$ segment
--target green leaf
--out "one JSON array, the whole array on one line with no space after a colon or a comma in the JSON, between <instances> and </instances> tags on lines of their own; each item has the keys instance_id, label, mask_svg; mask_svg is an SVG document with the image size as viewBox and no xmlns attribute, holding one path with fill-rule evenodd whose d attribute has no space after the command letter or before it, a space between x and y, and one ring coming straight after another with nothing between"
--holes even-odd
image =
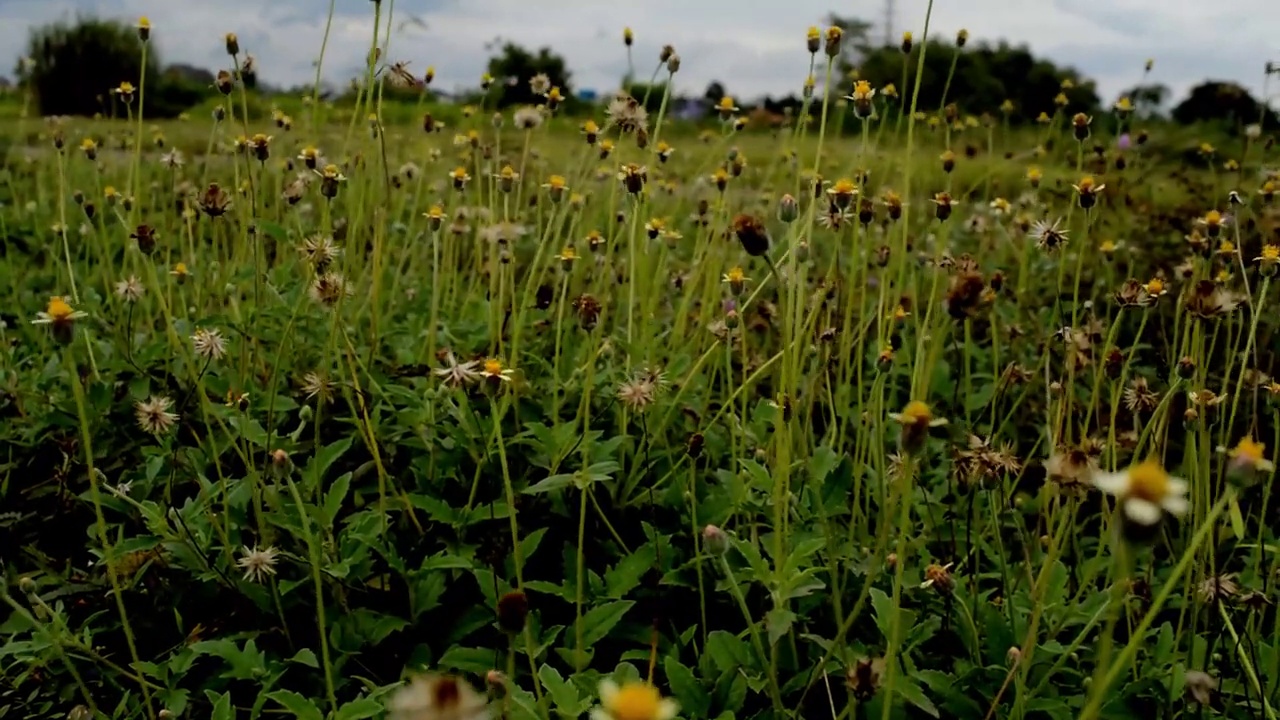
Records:
<instances>
[{"instance_id":1,"label":"green leaf","mask_svg":"<svg viewBox=\"0 0 1280 720\"><path fill-rule=\"evenodd\" d=\"M634 551L620 560L614 567L605 573L606 592L609 597L620 599L640 584L644 575L655 562L656 555L652 546L648 545Z\"/></svg>"},{"instance_id":2,"label":"green leaf","mask_svg":"<svg viewBox=\"0 0 1280 720\"><path fill-rule=\"evenodd\" d=\"M234 712L229 693L225 692L218 694L213 693L212 691L206 690L205 695L210 700L212 707L210 715L210 720L234 720Z\"/></svg>"},{"instance_id":3,"label":"green leaf","mask_svg":"<svg viewBox=\"0 0 1280 720\"><path fill-rule=\"evenodd\" d=\"M303 471L303 477L307 479L310 488L320 487L324 476L332 465L344 454L348 451L353 441L353 436L349 436L333 442L316 452Z\"/></svg>"},{"instance_id":4,"label":"green leaf","mask_svg":"<svg viewBox=\"0 0 1280 720\"><path fill-rule=\"evenodd\" d=\"M344 473L336 479L325 496L324 505L324 516L328 526L332 526L349 490L352 473Z\"/></svg>"},{"instance_id":5,"label":"green leaf","mask_svg":"<svg viewBox=\"0 0 1280 720\"><path fill-rule=\"evenodd\" d=\"M371 698L360 698L341 706L336 713L335 720L366 720L382 713L384 709L383 704Z\"/></svg>"},{"instance_id":6,"label":"green leaf","mask_svg":"<svg viewBox=\"0 0 1280 720\"><path fill-rule=\"evenodd\" d=\"M770 610L766 616L766 625L770 646L774 645L790 631L792 624L796 618L796 614L784 607L778 606Z\"/></svg>"},{"instance_id":7,"label":"green leaf","mask_svg":"<svg viewBox=\"0 0 1280 720\"><path fill-rule=\"evenodd\" d=\"M823 445L814 449L809 461L809 472L811 481L821 484L840 463L842 458L828 446Z\"/></svg>"},{"instance_id":8,"label":"green leaf","mask_svg":"<svg viewBox=\"0 0 1280 720\"><path fill-rule=\"evenodd\" d=\"M934 718L940 717L939 710L929 698L925 695L920 687L912 680L901 676L897 682L896 692L910 703Z\"/></svg>"},{"instance_id":9,"label":"green leaf","mask_svg":"<svg viewBox=\"0 0 1280 720\"><path fill-rule=\"evenodd\" d=\"M438 665L442 668L483 675L493 668L494 654L493 649L473 648L454 646L448 649L438 660Z\"/></svg>"},{"instance_id":10,"label":"green leaf","mask_svg":"<svg viewBox=\"0 0 1280 720\"><path fill-rule=\"evenodd\" d=\"M579 708L581 702L577 688L572 683L565 680L555 668L548 664L544 664L540 667L538 675L543 686L547 691L557 711L566 718L575 718L582 712Z\"/></svg>"},{"instance_id":11,"label":"green leaf","mask_svg":"<svg viewBox=\"0 0 1280 720\"><path fill-rule=\"evenodd\" d=\"M560 490L575 484L575 475L571 473L559 474L550 476L530 486L525 488L522 492L526 494L540 494Z\"/></svg>"},{"instance_id":12,"label":"green leaf","mask_svg":"<svg viewBox=\"0 0 1280 720\"><path fill-rule=\"evenodd\" d=\"M296 653L288 662L298 663L316 669L320 668L315 652L308 648L303 648Z\"/></svg>"},{"instance_id":13,"label":"green leaf","mask_svg":"<svg viewBox=\"0 0 1280 720\"><path fill-rule=\"evenodd\" d=\"M623 600L609 602L591 609L583 617L583 642L587 645L591 645L605 638L609 632L619 623L626 612L634 606L634 601Z\"/></svg>"},{"instance_id":14,"label":"green leaf","mask_svg":"<svg viewBox=\"0 0 1280 720\"><path fill-rule=\"evenodd\" d=\"M890 636L894 613L894 608L892 600L884 591L878 588L871 588L869 592L870 599L876 624L883 638L887 640Z\"/></svg>"},{"instance_id":15,"label":"green leaf","mask_svg":"<svg viewBox=\"0 0 1280 720\"><path fill-rule=\"evenodd\" d=\"M664 670L673 695L679 702L682 713L685 717L696 718L706 717L710 710L711 698L702 686L698 682L691 669L685 666L674 656L669 655L664 660Z\"/></svg>"},{"instance_id":16,"label":"green leaf","mask_svg":"<svg viewBox=\"0 0 1280 720\"><path fill-rule=\"evenodd\" d=\"M714 631L708 635L706 650L716 667L723 673L735 671L740 667L750 666L751 653L745 640L725 631Z\"/></svg>"},{"instance_id":17,"label":"green leaf","mask_svg":"<svg viewBox=\"0 0 1280 720\"><path fill-rule=\"evenodd\" d=\"M267 694L267 698L278 703L300 720L324 720L323 714L316 706L301 695L295 692L286 690L277 690Z\"/></svg>"}]
</instances>

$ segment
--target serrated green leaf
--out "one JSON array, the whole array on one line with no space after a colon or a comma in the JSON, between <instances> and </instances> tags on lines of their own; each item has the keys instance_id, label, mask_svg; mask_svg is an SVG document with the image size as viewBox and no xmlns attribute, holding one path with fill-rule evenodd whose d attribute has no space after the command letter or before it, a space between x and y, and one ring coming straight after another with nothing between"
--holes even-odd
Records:
<instances>
[{"instance_id":1,"label":"serrated green leaf","mask_svg":"<svg viewBox=\"0 0 1280 720\"><path fill-rule=\"evenodd\" d=\"M583 617L583 644L591 645L605 638L610 631L621 621L626 612L634 606L634 601L626 600L619 600L606 603L591 609Z\"/></svg>"},{"instance_id":2,"label":"serrated green leaf","mask_svg":"<svg viewBox=\"0 0 1280 720\"><path fill-rule=\"evenodd\" d=\"M695 718L706 717L710 709L711 698L698 681L690 668L686 667L674 656L669 655L664 659L663 668L673 695L680 704L681 712L684 717Z\"/></svg>"},{"instance_id":3,"label":"serrated green leaf","mask_svg":"<svg viewBox=\"0 0 1280 720\"><path fill-rule=\"evenodd\" d=\"M766 614L766 625L770 647L774 645L789 632L796 617L795 613L782 606L776 606Z\"/></svg>"},{"instance_id":4,"label":"serrated green leaf","mask_svg":"<svg viewBox=\"0 0 1280 720\"><path fill-rule=\"evenodd\" d=\"M439 658L438 665L442 668L483 675L493 668L494 656L494 651L490 649L452 646Z\"/></svg>"},{"instance_id":5,"label":"serrated green leaf","mask_svg":"<svg viewBox=\"0 0 1280 720\"><path fill-rule=\"evenodd\" d=\"M538 675L542 685L546 690L557 712L566 718L575 718L583 712L580 707L581 701L577 688L570 682L566 681L556 669L549 664L544 663L539 669Z\"/></svg>"},{"instance_id":6,"label":"serrated green leaf","mask_svg":"<svg viewBox=\"0 0 1280 720\"><path fill-rule=\"evenodd\" d=\"M218 694L206 689L205 694L212 705L209 720L234 720L234 710L232 706L229 693L225 692Z\"/></svg>"},{"instance_id":7,"label":"serrated green leaf","mask_svg":"<svg viewBox=\"0 0 1280 720\"><path fill-rule=\"evenodd\" d=\"M384 710L383 704L370 698L361 698L340 706L334 720L366 720L381 714Z\"/></svg>"},{"instance_id":8,"label":"serrated green leaf","mask_svg":"<svg viewBox=\"0 0 1280 720\"><path fill-rule=\"evenodd\" d=\"M266 694L267 698L274 701L283 707L299 720L324 720L323 714L317 706L298 693L286 690L277 690Z\"/></svg>"},{"instance_id":9,"label":"serrated green leaf","mask_svg":"<svg viewBox=\"0 0 1280 720\"><path fill-rule=\"evenodd\" d=\"M927 697L919 686L911 678L899 677L896 683L896 692L910 703L934 718L940 717L939 710L931 700Z\"/></svg>"}]
</instances>

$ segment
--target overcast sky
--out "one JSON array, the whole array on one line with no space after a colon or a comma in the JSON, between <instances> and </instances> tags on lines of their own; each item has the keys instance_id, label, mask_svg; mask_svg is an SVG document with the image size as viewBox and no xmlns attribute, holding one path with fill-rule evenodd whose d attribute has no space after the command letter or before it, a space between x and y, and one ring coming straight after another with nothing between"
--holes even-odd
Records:
<instances>
[{"instance_id":1,"label":"overcast sky","mask_svg":"<svg viewBox=\"0 0 1280 720\"><path fill-rule=\"evenodd\" d=\"M631 0L395 0L390 59L407 61L418 74L434 65L439 85L448 90L476 84L486 65L486 43L499 36L533 48L548 45L566 57L577 89L614 90L627 69L621 28L634 28L637 71L643 77L652 71L661 44L673 43L684 60L676 84L685 91L700 93L712 79L723 81L731 93L746 98L795 92L805 77L808 57L803 48L806 27L819 23L829 10L865 18L882 27L885 0ZM1171 86L1176 97L1205 78L1237 81L1260 96L1265 61L1280 61L1280 10L1274 0L935 0L930 32L947 36L967 27L973 41L1007 39L1094 78L1105 101L1139 80L1145 59L1155 58L1154 80ZM287 86L312 80L331 0L0 0L0 58L8 58L7 73L23 50L29 26L85 12L131 19L146 14L154 25L154 38L166 62L184 62L215 69L228 64L220 40L225 32L237 32L243 48L257 56L265 82ZM334 0L336 7L323 68L326 81L342 82L357 74L372 40L373 3L368 0ZM927 0L897 0L893 30L922 33ZM1280 80L1274 76L1269 93L1276 98ZM384 13L393 0L383 0Z\"/></svg>"}]
</instances>

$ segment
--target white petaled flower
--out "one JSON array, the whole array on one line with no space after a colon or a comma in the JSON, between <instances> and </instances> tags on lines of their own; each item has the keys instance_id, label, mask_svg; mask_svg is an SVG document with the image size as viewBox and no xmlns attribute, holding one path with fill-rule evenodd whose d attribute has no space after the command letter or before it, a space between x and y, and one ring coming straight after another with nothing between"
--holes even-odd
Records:
<instances>
[{"instance_id":1,"label":"white petaled flower","mask_svg":"<svg viewBox=\"0 0 1280 720\"><path fill-rule=\"evenodd\" d=\"M1094 486L1118 499L1123 519L1129 524L1144 528L1158 527L1167 513L1179 517L1185 514L1188 508L1187 494L1188 486L1185 480L1171 476L1156 460L1147 460L1119 472L1098 472L1093 475Z\"/></svg>"},{"instance_id":2,"label":"white petaled flower","mask_svg":"<svg viewBox=\"0 0 1280 720\"><path fill-rule=\"evenodd\" d=\"M265 577L276 574L275 567L277 560L278 552L275 548L270 546L260 549L255 545L252 549L248 547L242 547L243 556L237 561L237 566L244 571L243 579L261 583Z\"/></svg>"},{"instance_id":3,"label":"white petaled flower","mask_svg":"<svg viewBox=\"0 0 1280 720\"><path fill-rule=\"evenodd\" d=\"M438 674L427 674L413 677L408 683L393 694L387 706L389 720L488 720L491 716L487 701L471 684L457 677Z\"/></svg>"},{"instance_id":4,"label":"white petaled flower","mask_svg":"<svg viewBox=\"0 0 1280 720\"><path fill-rule=\"evenodd\" d=\"M599 691L601 705L592 710L590 716L591 720L673 720L679 711L678 703L670 698L664 698L656 687L649 683L637 680L620 685L611 679L606 678L600 682Z\"/></svg>"},{"instance_id":5,"label":"white petaled flower","mask_svg":"<svg viewBox=\"0 0 1280 720\"><path fill-rule=\"evenodd\" d=\"M217 329L201 329L195 330L191 338L196 355L202 359L211 360L221 359L226 353L226 341Z\"/></svg>"},{"instance_id":6,"label":"white petaled flower","mask_svg":"<svg viewBox=\"0 0 1280 720\"><path fill-rule=\"evenodd\" d=\"M170 169L176 169L181 167L185 164L185 160L182 154L179 150L175 149L167 153L162 154L159 159L161 164Z\"/></svg>"}]
</instances>

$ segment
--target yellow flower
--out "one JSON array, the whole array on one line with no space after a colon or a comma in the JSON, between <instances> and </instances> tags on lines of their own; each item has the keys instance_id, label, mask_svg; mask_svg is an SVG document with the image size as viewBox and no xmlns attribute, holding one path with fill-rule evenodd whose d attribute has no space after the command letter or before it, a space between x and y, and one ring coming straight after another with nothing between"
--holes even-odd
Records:
<instances>
[{"instance_id":1,"label":"yellow flower","mask_svg":"<svg viewBox=\"0 0 1280 720\"><path fill-rule=\"evenodd\" d=\"M640 681L630 681L620 686L610 678L601 681L599 689L601 705L591 711L591 720L672 720L679 711L678 704L672 699L663 697L657 688L648 683Z\"/></svg>"},{"instance_id":2,"label":"yellow flower","mask_svg":"<svg viewBox=\"0 0 1280 720\"><path fill-rule=\"evenodd\" d=\"M1159 524L1166 512L1178 516L1184 515L1189 505L1186 496L1188 485L1183 479L1170 476L1158 462L1152 459L1140 463L1120 472L1111 473L1101 472L1095 473L1093 482L1099 489L1118 498L1124 518L1140 526L1149 527Z\"/></svg>"},{"instance_id":3,"label":"yellow flower","mask_svg":"<svg viewBox=\"0 0 1280 720\"><path fill-rule=\"evenodd\" d=\"M37 319L32 321L33 324L49 324L57 326L68 326L75 320L87 316L86 312L74 310L70 304L61 296L52 296L49 301L45 310L37 313Z\"/></svg>"},{"instance_id":4,"label":"yellow flower","mask_svg":"<svg viewBox=\"0 0 1280 720\"><path fill-rule=\"evenodd\" d=\"M1158 298L1162 296L1168 292L1162 279L1158 278L1151 278L1143 287L1144 291L1149 295L1153 297Z\"/></svg>"},{"instance_id":5,"label":"yellow flower","mask_svg":"<svg viewBox=\"0 0 1280 720\"><path fill-rule=\"evenodd\" d=\"M501 361L495 358L489 358L483 362L482 369L482 374L487 378L499 381L510 381L511 369L505 369Z\"/></svg>"},{"instance_id":6,"label":"yellow flower","mask_svg":"<svg viewBox=\"0 0 1280 720\"><path fill-rule=\"evenodd\" d=\"M1265 458L1265 445L1254 440L1250 437L1246 436L1239 441L1236 447L1227 452L1232 461L1233 466L1243 469L1270 472L1274 470L1274 464L1269 460Z\"/></svg>"}]
</instances>

